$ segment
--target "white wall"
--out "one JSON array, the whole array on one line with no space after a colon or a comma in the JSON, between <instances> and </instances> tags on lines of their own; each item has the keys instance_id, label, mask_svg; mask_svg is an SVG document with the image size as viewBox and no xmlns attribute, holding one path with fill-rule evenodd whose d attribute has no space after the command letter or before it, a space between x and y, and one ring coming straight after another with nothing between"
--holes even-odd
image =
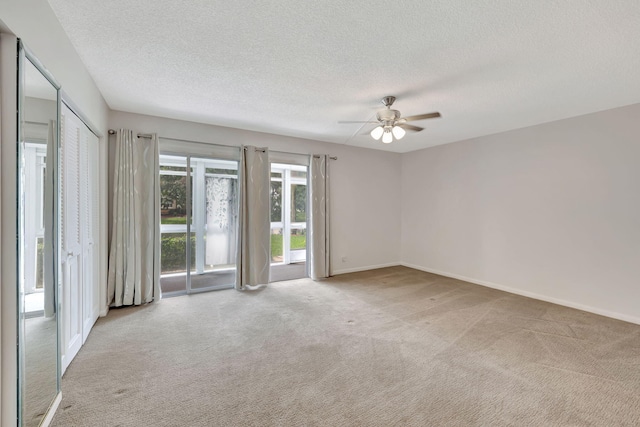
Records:
<instances>
[{"instance_id":1,"label":"white wall","mask_svg":"<svg viewBox=\"0 0 640 427\"><path fill-rule=\"evenodd\" d=\"M113 129L126 128L146 133L154 132L163 137L231 145L245 145L265 146L272 150L308 154L328 154L338 156L338 160L331 162L332 270L335 274L397 264L400 260L400 177L401 155L397 154L342 145L236 129L120 112L111 112L108 125ZM342 257L347 257L346 262L342 262Z\"/></svg>"},{"instance_id":2,"label":"white wall","mask_svg":"<svg viewBox=\"0 0 640 427\"><path fill-rule=\"evenodd\" d=\"M630 321L640 323L640 125L640 104L431 148L402 155L402 259L405 264Z\"/></svg>"}]
</instances>

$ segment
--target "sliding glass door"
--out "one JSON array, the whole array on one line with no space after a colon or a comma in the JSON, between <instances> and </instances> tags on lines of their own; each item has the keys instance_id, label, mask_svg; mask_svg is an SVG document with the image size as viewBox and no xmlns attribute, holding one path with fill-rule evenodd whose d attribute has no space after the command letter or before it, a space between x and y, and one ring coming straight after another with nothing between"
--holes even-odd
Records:
<instances>
[{"instance_id":1,"label":"sliding glass door","mask_svg":"<svg viewBox=\"0 0 640 427\"><path fill-rule=\"evenodd\" d=\"M238 206L238 162L234 160L216 159L186 155L160 155L161 209L161 287L164 295L181 294L232 287L235 281L235 273Z\"/></svg>"},{"instance_id":2,"label":"sliding glass door","mask_svg":"<svg viewBox=\"0 0 640 427\"><path fill-rule=\"evenodd\" d=\"M271 260L272 264L271 271L272 281L287 280L306 277L307 233L307 166L278 163L271 163Z\"/></svg>"},{"instance_id":3,"label":"sliding glass door","mask_svg":"<svg viewBox=\"0 0 640 427\"><path fill-rule=\"evenodd\" d=\"M201 290L219 286L230 286L235 282L238 205L238 186L237 171L238 165L236 161L215 160L191 157L191 163L194 175L193 184L193 216L192 234L195 244L195 253L190 255L196 260L191 266L191 290Z\"/></svg>"}]
</instances>

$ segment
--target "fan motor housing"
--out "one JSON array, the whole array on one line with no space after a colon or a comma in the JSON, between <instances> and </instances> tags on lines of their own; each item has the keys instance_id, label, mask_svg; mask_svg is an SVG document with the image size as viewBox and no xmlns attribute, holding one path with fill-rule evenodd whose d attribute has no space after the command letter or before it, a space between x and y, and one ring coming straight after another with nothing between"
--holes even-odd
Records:
<instances>
[{"instance_id":1,"label":"fan motor housing","mask_svg":"<svg viewBox=\"0 0 640 427\"><path fill-rule=\"evenodd\" d=\"M377 118L379 121L386 122L398 120L400 117L400 112L397 110L389 109L385 109L378 112L377 113Z\"/></svg>"}]
</instances>

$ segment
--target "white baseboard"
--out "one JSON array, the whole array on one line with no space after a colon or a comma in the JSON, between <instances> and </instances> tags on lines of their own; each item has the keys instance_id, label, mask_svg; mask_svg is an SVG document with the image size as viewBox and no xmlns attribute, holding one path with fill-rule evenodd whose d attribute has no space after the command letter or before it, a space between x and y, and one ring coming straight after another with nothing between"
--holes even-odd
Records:
<instances>
[{"instance_id":1,"label":"white baseboard","mask_svg":"<svg viewBox=\"0 0 640 427\"><path fill-rule=\"evenodd\" d=\"M391 263L387 263L383 264L360 267L344 269L339 269L333 270L331 274L334 276L344 274L364 271L382 268L391 267L402 265L400 262L393 262Z\"/></svg>"},{"instance_id":2,"label":"white baseboard","mask_svg":"<svg viewBox=\"0 0 640 427\"><path fill-rule=\"evenodd\" d=\"M418 270L464 281L483 286L531 298L564 306L620 320L640 325L640 317L627 315L573 302L527 291L486 281L476 279L452 273L403 262L399 264L401 265Z\"/></svg>"}]
</instances>

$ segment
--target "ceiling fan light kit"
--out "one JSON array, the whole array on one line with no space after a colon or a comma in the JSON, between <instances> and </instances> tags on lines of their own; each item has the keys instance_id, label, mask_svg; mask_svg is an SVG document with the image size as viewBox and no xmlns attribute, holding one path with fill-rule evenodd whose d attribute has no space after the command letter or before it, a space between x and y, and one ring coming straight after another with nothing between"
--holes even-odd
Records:
<instances>
[{"instance_id":1,"label":"ceiling fan light kit","mask_svg":"<svg viewBox=\"0 0 640 427\"><path fill-rule=\"evenodd\" d=\"M384 130L385 129L381 126L376 126L370 133L371 137L376 140L378 140L382 137Z\"/></svg>"},{"instance_id":2,"label":"ceiling fan light kit","mask_svg":"<svg viewBox=\"0 0 640 427\"><path fill-rule=\"evenodd\" d=\"M398 126L394 126L392 129L393 136L398 140L402 139L405 136L406 132L402 127Z\"/></svg>"},{"instance_id":3,"label":"ceiling fan light kit","mask_svg":"<svg viewBox=\"0 0 640 427\"><path fill-rule=\"evenodd\" d=\"M388 127L386 130L385 128L382 138L382 142L387 144L392 142L393 141L393 137L390 129Z\"/></svg>"},{"instance_id":4,"label":"ceiling fan light kit","mask_svg":"<svg viewBox=\"0 0 640 427\"><path fill-rule=\"evenodd\" d=\"M385 96L381 101L387 108L377 112L376 116L377 122L370 121L362 122L355 122L351 121L338 123L377 123L378 125L370 132L370 136L376 141L382 139L382 142L386 144L390 143L394 140L400 140L406 135L406 131L418 132L423 130L423 128L407 124L407 122L441 117L439 112L428 113L424 114L411 116L402 118L400 111L391 108L396 99L394 96Z\"/></svg>"},{"instance_id":5,"label":"ceiling fan light kit","mask_svg":"<svg viewBox=\"0 0 640 427\"><path fill-rule=\"evenodd\" d=\"M382 138L382 143L391 143L394 139L399 140L405 136L406 132L402 127L398 126L377 126L372 130L370 134L374 140L379 140Z\"/></svg>"}]
</instances>

